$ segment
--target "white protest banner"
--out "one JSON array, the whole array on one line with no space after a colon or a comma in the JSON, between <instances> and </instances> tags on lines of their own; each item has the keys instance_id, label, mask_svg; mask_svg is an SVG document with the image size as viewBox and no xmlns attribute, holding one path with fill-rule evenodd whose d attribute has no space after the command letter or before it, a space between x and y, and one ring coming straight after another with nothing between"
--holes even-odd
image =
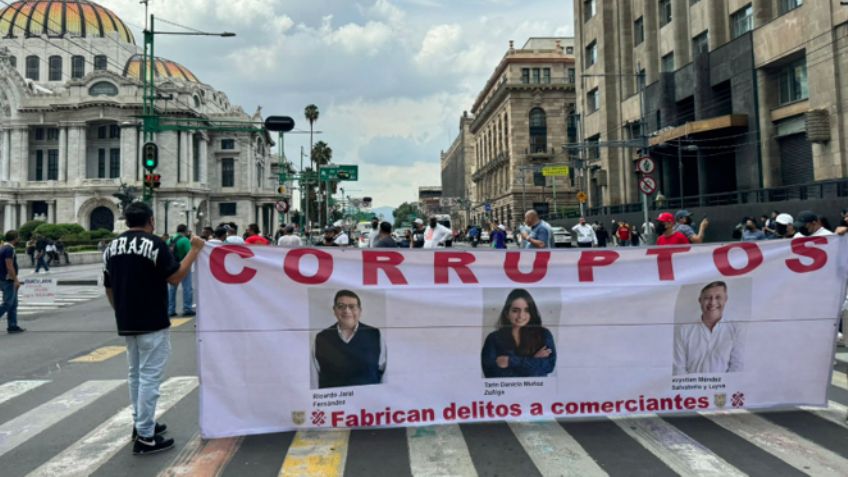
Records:
<instances>
[{"instance_id":1,"label":"white protest banner","mask_svg":"<svg viewBox=\"0 0 848 477\"><path fill-rule=\"evenodd\" d=\"M31 303L38 303L51 304L55 302L57 291L57 285L55 279L51 278L44 278L33 276L21 279L21 286L18 292L18 300L26 300Z\"/></svg>"},{"instance_id":2,"label":"white protest banner","mask_svg":"<svg viewBox=\"0 0 848 477\"><path fill-rule=\"evenodd\" d=\"M435 250L306 248L288 249L234 245L206 246L198 263L199 302L198 347L201 384L201 431L208 438L312 428L382 427L498 420L522 420L825 404L831 369L836 321L845 294L847 241L836 237L810 237L797 239L712 245L555 251Z\"/></svg>"}]
</instances>

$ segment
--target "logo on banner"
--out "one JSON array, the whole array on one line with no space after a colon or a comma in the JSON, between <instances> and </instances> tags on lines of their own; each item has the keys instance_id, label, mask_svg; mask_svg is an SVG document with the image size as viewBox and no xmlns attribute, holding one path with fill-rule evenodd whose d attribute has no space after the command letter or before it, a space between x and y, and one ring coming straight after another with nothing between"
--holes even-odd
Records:
<instances>
[{"instance_id":1,"label":"logo on banner","mask_svg":"<svg viewBox=\"0 0 848 477\"><path fill-rule=\"evenodd\" d=\"M737 392L732 395L732 399L731 402L733 407L735 408L739 408L744 406L744 399L745 401L744 393L740 392Z\"/></svg>"},{"instance_id":2,"label":"logo on banner","mask_svg":"<svg viewBox=\"0 0 848 477\"><path fill-rule=\"evenodd\" d=\"M291 416L292 420L295 425L303 425L305 421L305 412L303 411L292 411Z\"/></svg>"},{"instance_id":3,"label":"logo on banner","mask_svg":"<svg viewBox=\"0 0 848 477\"><path fill-rule=\"evenodd\" d=\"M323 426L326 422L326 416L324 411L314 410L312 413L312 424L316 426Z\"/></svg>"},{"instance_id":4,"label":"logo on banner","mask_svg":"<svg viewBox=\"0 0 848 477\"><path fill-rule=\"evenodd\" d=\"M718 393L714 395L714 403L716 407L720 408L724 408L726 404L726 394L724 393Z\"/></svg>"}]
</instances>

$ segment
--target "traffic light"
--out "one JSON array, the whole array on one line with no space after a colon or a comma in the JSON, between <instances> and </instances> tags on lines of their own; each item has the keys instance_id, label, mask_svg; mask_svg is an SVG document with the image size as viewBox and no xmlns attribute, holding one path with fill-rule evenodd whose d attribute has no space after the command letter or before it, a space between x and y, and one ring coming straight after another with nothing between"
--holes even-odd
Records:
<instances>
[{"instance_id":1,"label":"traffic light","mask_svg":"<svg viewBox=\"0 0 848 477\"><path fill-rule=\"evenodd\" d=\"M152 171L158 166L158 147L154 142L149 142L143 145L142 152L142 156L143 166L145 170Z\"/></svg>"},{"instance_id":2,"label":"traffic light","mask_svg":"<svg viewBox=\"0 0 848 477\"><path fill-rule=\"evenodd\" d=\"M144 183L146 187L153 188L159 188L161 185L161 174L145 174Z\"/></svg>"},{"instance_id":3,"label":"traffic light","mask_svg":"<svg viewBox=\"0 0 848 477\"><path fill-rule=\"evenodd\" d=\"M281 194L285 194L287 190L285 186L282 185L278 187L278 193Z\"/></svg>"},{"instance_id":4,"label":"traffic light","mask_svg":"<svg viewBox=\"0 0 848 477\"><path fill-rule=\"evenodd\" d=\"M285 116L271 116L265 119L265 127L268 131L283 132L288 132L292 130L295 126L295 121L291 117Z\"/></svg>"}]
</instances>

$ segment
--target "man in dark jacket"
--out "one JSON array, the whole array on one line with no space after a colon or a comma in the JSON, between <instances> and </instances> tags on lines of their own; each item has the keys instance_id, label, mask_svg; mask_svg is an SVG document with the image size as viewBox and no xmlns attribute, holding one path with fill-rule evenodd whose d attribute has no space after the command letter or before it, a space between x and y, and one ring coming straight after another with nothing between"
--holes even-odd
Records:
<instances>
[{"instance_id":1,"label":"man in dark jacket","mask_svg":"<svg viewBox=\"0 0 848 477\"><path fill-rule=\"evenodd\" d=\"M386 349L384 340L379 329L366 325L360 321L362 308L360 298L353 291L341 290L335 294L333 309L337 323L322 331L315 338L313 365L317 378L317 384L319 388L368 385L381 383L386 365Z\"/></svg>"}]
</instances>

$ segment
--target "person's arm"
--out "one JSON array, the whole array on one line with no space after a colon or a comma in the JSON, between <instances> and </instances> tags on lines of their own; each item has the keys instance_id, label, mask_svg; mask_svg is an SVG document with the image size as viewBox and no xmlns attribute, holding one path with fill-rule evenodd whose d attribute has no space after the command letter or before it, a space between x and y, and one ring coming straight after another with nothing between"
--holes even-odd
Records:
<instances>
[{"instance_id":1,"label":"person's arm","mask_svg":"<svg viewBox=\"0 0 848 477\"><path fill-rule=\"evenodd\" d=\"M700 223L698 233L695 234L689 237L690 242L693 243L699 244L703 243L706 230L709 225L708 219L704 218Z\"/></svg>"},{"instance_id":2,"label":"person's arm","mask_svg":"<svg viewBox=\"0 0 848 477\"><path fill-rule=\"evenodd\" d=\"M315 388L320 388L320 382L319 378L320 372L320 366L317 358L316 351L316 347L313 340L313 347L311 355L311 365L311 372L312 382Z\"/></svg>"},{"instance_id":3,"label":"person's arm","mask_svg":"<svg viewBox=\"0 0 848 477\"><path fill-rule=\"evenodd\" d=\"M378 368L380 377L380 381L382 384L387 364L387 351L385 339L383 334L381 331L380 336L380 354L378 362Z\"/></svg>"},{"instance_id":4,"label":"person's arm","mask_svg":"<svg viewBox=\"0 0 848 477\"><path fill-rule=\"evenodd\" d=\"M546 357L522 357L511 355L509 359L509 367L518 370L523 376L546 376L553 372L556 362L556 353L554 341L552 335L549 330L544 329L545 341L545 347L550 350L550 354Z\"/></svg>"},{"instance_id":5,"label":"person's arm","mask_svg":"<svg viewBox=\"0 0 848 477\"><path fill-rule=\"evenodd\" d=\"M590 231L592 239L593 244L596 248L598 245L598 241L596 231L591 227L590 226Z\"/></svg>"},{"instance_id":6,"label":"person's arm","mask_svg":"<svg viewBox=\"0 0 848 477\"><path fill-rule=\"evenodd\" d=\"M16 288L20 288L20 283L16 272L14 266L14 258L6 258L5 263L7 272L7 276L14 282ZM14 250L12 247L12 252L14 255Z\"/></svg>"},{"instance_id":7,"label":"person's arm","mask_svg":"<svg viewBox=\"0 0 848 477\"><path fill-rule=\"evenodd\" d=\"M497 377L500 373L497 364L497 348L495 342L495 333L491 333L486 339L481 352L481 363L484 375L486 378Z\"/></svg>"},{"instance_id":8,"label":"person's arm","mask_svg":"<svg viewBox=\"0 0 848 477\"><path fill-rule=\"evenodd\" d=\"M179 285L189 272L200 251L203 247L205 243L199 236L193 236L190 241L190 245L191 247L187 255L183 258L177 271L167 277L167 282L175 286Z\"/></svg>"}]
</instances>

